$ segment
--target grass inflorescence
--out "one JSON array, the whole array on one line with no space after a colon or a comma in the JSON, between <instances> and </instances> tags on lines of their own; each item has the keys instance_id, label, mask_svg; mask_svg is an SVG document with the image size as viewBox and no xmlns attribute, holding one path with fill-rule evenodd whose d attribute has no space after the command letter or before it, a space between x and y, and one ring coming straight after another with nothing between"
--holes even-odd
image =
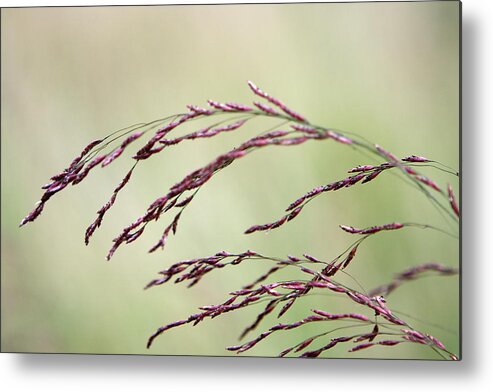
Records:
<instances>
[{"instance_id":1,"label":"grass inflorescence","mask_svg":"<svg viewBox=\"0 0 493 392\"><path fill-rule=\"evenodd\" d=\"M343 144L372 158L373 162L347 169L348 175L340 180L315 187L289 204L280 218L270 223L254 225L245 230L246 234L276 229L294 220L313 199L327 193L362 185L395 171L403 180L425 196L448 224L457 225L460 217L459 206L451 184L443 187L419 171L423 167L431 167L456 177L460 174L442 163L417 155L410 155L400 158L381 146L355 134L313 124L305 117L249 81L248 85L257 99L250 104L209 100L207 108L189 104L186 112L161 119L120 129L104 138L90 142L63 171L51 177L50 182L42 187L44 192L35 207L21 222L21 226L38 219L50 199L69 185L77 185L93 172L96 167L104 168L124 154L128 145L147 139L133 156L130 169L115 188L108 201L97 211L95 220L86 230L85 239L86 245L101 224L105 215L115 204L118 195L130 181L140 163L176 145L198 139L211 138L229 132L236 132L256 117L268 117L281 121L281 125L267 130L242 142L235 148L221 154L207 164L190 173L149 204L143 213L123 228L115 238L107 256L108 261L120 247L138 240L144 233L147 226L161 219L164 214L175 214L149 252L164 248L171 235L176 235L181 216L193 201L196 193L216 175L234 162L263 148L298 146L310 142L331 142ZM254 281L230 293L225 301L215 305L202 306L197 313L158 328L148 340L147 348L166 331L187 324L196 325L205 320L247 307L266 303L256 317L240 334L240 340L260 328L268 315L275 312L280 319L303 297L315 291L340 296L359 308L358 312L333 313L321 308L305 310L306 316L295 322L275 324L245 343L227 348L231 352L241 353L249 350L273 334L302 327L310 323L317 323L322 331L279 352L279 356L296 355L309 358L317 357L339 344L347 345L350 353L378 346L390 347L407 343L424 345L435 351L440 358L458 359L438 338L417 329L387 306L386 298L403 284L430 274L447 276L458 274L458 270L440 263L426 262L395 273L392 281L367 291L346 270L358 257L359 248L375 235L389 235L385 232L414 227L437 230L456 238L454 233L428 224L403 222L379 223L362 229L342 224L340 228L355 240L340 254L329 260L321 259L311 255L279 257L267 256L251 250L240 253L222 251L211 256L178 262L159 272L159 277L147 283L146 290L172 281L176 283L185 282L191 287L200 282L207 274L253 260L262 260L273 264L269 270ZM210 125L181 136L172 136L175 130L185 124L191 124L198 119L210 120ZM273 277L281 270L290 270L296 279L277 281ZM340 275L350 275L357 287L350 287L339 280ZM345 334L347 330L360 327L361 332Z\"/></svg>"}]
</instances>

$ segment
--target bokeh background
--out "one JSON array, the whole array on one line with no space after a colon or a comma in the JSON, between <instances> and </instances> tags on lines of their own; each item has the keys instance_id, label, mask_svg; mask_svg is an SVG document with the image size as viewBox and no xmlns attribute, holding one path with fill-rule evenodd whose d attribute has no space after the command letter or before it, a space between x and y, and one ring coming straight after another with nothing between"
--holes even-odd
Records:
<instances>
[{"instance_id":1,"label":"bokeh background","mask_svg":"<svg viewBox=\"0 0 493 392\"><path fill-rule=\"evenodd\" d=\"M103 259L115 234L142 212L150 202L191 171L272 124L260 121L236 133L176 146L142 164L88 247L83 244L83 232L130 166L130 153L53 198L38 221L19 229L18 224L41 194L40 186L66 166L88 142L124 126L181 112L188 103L203 105L208 98L249 103L253 99L245 80L251 80L317 124L356 132L400 155L421 154L456 168L459 164L459 2L425 2L421 3L375 3L2 9L1 127L1 342L3 351L38 352L201 355L234 355L223 348L238 342L238 335L261 308L252 308L191 327L181 327L161 336L150 350L145 349L146 338L159 326L195 313L198 306L223 300L226 294L271 268L263 262L249 263L211 275L191 290L176 284L145 291L141 288L161 270L175 261L212 254L220 250L242 251L250 248L269 255L300 255L306 252L327 260L338 254L354 239L337 228L340 223L363 227L394 221L423 222L455 232L423 196L392 175L382 177L367 185L324 195L311 204L295 221L268 234L241 235L248 226L277 219L289 203L313 187L343 178L347 169L369 160L345 146L325 141L289 148L265 148L222 171L202 190L182 218L177 236L172 238L163 252L145 253L164 229L165 220L153 225L140 240L118 252L110 263ZM374 237L363 246L349 270L367 289L390 280L394 272L429 260L459 266L458 240L430 230L408 229ZM390 306L412 316L412 325L440 338L456 354L459 350L459 279L455 278L427 278L404 286L388 298ZM439 358L430 349L406 343L393 348L377 348L349 355L343 345L327 352L328 357ZM273 355L318 329L306 327L264 340L249 355ZM314 305L332 311L346 310L348 302L317 295L291 311L286 321L305 317ZM458 179L434 170L424 170L442 185L450 180L458 193ZM278 322L270 317L263 328Z\"/></svg>"}]
</instances>

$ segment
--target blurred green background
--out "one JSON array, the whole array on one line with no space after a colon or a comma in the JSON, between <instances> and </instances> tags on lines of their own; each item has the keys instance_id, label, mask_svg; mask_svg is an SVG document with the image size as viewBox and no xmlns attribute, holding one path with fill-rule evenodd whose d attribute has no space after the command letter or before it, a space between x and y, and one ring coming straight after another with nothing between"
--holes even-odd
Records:
<instances>
[{"instance_id":1,"label":"blurred green background","mask_svg":"<svg viewBox=\"0 0 493 392\"><path fill-rule=\"evenodd\" d=\"M187 173L209 162L212 158L273 124L260 121L235 133L179 145L141 165L87 248L83 242L84 231L130 166L129 152L104 170L97 170L76 188L72 187L51 199L39 220L19 230L18 224L41 194L39 187L68 164L88 142L121 127L183 111L187 103L203 105L207 99L248 103L253 99L245 81L251 80L317 124L358 133L399 155L420 154L457 168L459 163L459 4L455 2L397 3L183 6L2 9L1 255L1 342L3 351L204 355L234 355L223 348L237 343L240 332L261 309L257 307L170 331L158 339L150 351L145 349L146 338L160 325L195 314L198 306L223 300L226 294L271 268L263 262L254 262L213 273L192 289L179 285L166 285L147 291L141 289L160 270L177 261L212 254L223 249L238 253L249 248L274 256L310 254L327 259L339 254L354 239L338 228L339 223L363 227L395 221L428 223L452 230L424 196L391 175L383 175L370 184L324 195L312 203L294 222L268 234L241 235L248 226L276 220L290 202L313 187L343 178L346 170L369 159L346 147L329 141L308 143L297 147L264 149L228 167L203 188L182 218L177 236L171 238L163 253L147 254L168 221L155 223L140 240L120 250L110 263L103 260L114 236L126 224L145 211L146 206ZM348 270L366 289L389 281L393 273L422 262L435 261L458 267L459 251L456 239L428 230L408 229L376 236L364 245ZM456 354L459 349L459 278L437 278L408 283L388 298L390 306L434 325L408 319L415 327L438 337ZM439 358L429 348L406 343L392 348L376 348L349 355L343 345L325 353L330 357ZM248 353L272 356L321 327L308 326L269 338ZM304 318L313 306L335 312L347 310L348 301L316 295L288 313L286 321ZM458 179L434 170L423 170L443 186L450 180L458 194ZM270 317L259 332L279 321Z\"/></svg>"}]
</instances>

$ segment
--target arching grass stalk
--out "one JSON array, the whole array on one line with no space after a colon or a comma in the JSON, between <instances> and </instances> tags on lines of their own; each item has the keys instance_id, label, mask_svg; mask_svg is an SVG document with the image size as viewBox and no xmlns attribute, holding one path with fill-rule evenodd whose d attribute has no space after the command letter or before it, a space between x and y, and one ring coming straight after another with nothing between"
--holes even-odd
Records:
<instances>
[{"instance_id":1,"label":"arching grass stalk","mask_svg":"<svg viewBox=\"0 0 493 392\"><path fill-rule=\"evenodd\" d=\"M149 223L160 220L166 212L177 211L151 252L164 247L170 234L176 234L180 217L202 187L214 176L237 160L266 147L285 147L301 145L313 141L330 141L342 144L368 157L374 163L357 166L348 170L349 175L340 180L314 188L291 203L285 210L286 214L272 223L251 226L245 234L276 229L295 219L312 200L325 193L358 186L375 180L384 173L395 175L427 198L449 227L457 225L461 214L451 184L444 188L418 171L422 168L429 168L458 177L459 173L445 164L417 155L399 158L379 145L358 134L312 124L305 117L252 83L247 83L258 100L251 105L232 102L224 103L208 100L209 109L189 104L186 112L119 129L103 138L89 143L65 169L51 178L35 208L21 222L21 226L38 218L48 200L69 185L76 185L86 178L96 166L105 167L124 154L130 144L135 144L147 137L146 141L132 157L132 166L114 190L108 201L97 213L96 219L87 229L85 237L86 244L100 225L107 211L114 206L119 192L128 184L138 164L182 142L215 137L224 133L236 132L256 118L269 118L277 122L274 126L262 130L233 149L225 152L204 166L197 169L169 188L166 193L149 204L144 214L125 227L113 240L113 245L107 256L108 261L120 246L136 241L144 232ZM274 264L267 272L239 290L232 292L227 300L220 304L200 307L201 312L159 328L148 340L148 348L164 331L186 324L197 324L204 320L262 303L267 303L253 322L241 334L241 339L259 327L271 313L278 310L277 317L282 317L299 299L310 295L315 290L339 296L360 308L361 312L332 313L323 309L312 309L305 318L293 323L282 323L273 326L252 340L227 349L239 353L249 350L272 334L301 327L308 323L329 324L351 321L352 325L340 326L315 335L281 352L280 356L298 352L303 357L317 357L336 345L344 344L349 346L349 353L377 346L391 347L408 342L427 346L443 358L458 359L437 338L414 328L407 322L396 315L386 304L385 297L404 283L432 273L440 275L452 275L457 273L457 269L438 263L431 262L418 265L396 274L391 282L371 290L365 290L362 283L346 271L362 243L375 234L411 227L434 230L456 238L455 234L440 227L414 222L402 223L394 222L361 228L339 225L346 232L359 237L339 255L329 261L320 260L306 253L302 258L291 256L284 258L273 257L250 251L237 254L220 252L210 257L181 261L160 272L161 277L150 282L146 288L162 285L173 279L177 282L187 281L189 286L195 285L209 272L250 260L270 261ZM320 348L307 350L317 341L338 331L361 326L369 328L366 332L332 338ZM208 121L209 125L180 136L171 136L176 129L186 124L193 124L198 120ZM305 277L301 279L269 282L273 275L286 268ZM349 276L359 289L353 288L335 279L342 274Z\"/></svg>"}]
</instances>

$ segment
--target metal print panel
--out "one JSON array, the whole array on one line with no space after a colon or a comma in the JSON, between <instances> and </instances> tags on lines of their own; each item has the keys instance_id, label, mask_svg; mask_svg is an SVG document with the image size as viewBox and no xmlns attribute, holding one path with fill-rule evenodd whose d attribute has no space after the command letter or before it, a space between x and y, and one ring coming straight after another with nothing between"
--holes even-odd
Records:
<instances>
[{"instance_id":1,"label":"metal print panel","mask_svg":"<svg viewBox=\"0 0 493 392\"><path fill-rule=\"evenodd\" d=\"M37 8L2 8L2 324L1 343L3 352L401 359L460 360L460 143L460 2L451 1L414 2Z\"/></svg>"}]
</instances>

